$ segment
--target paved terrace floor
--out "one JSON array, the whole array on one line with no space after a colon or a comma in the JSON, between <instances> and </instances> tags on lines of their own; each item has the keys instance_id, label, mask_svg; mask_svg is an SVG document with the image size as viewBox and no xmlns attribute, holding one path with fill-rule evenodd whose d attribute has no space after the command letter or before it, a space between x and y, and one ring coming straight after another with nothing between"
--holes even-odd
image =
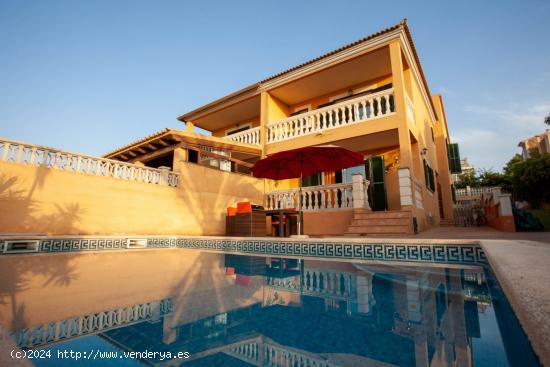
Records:
<instances>
[{"instance_id":1,"label":"paved terrace floor","mask_svg":"<svg viewBox=\"0 0 550 367\"><path fill-rule=\"evenodd\" d=\"M508 240L524 240L541 242L550 244L550 231L540 232L521 232L509 233L499 231L490 227L438 227L420 233L420 234L410 236L410 238L425 239L474 239L486 239L495 240L499 239Z\"/></svg>"}]
</instances>

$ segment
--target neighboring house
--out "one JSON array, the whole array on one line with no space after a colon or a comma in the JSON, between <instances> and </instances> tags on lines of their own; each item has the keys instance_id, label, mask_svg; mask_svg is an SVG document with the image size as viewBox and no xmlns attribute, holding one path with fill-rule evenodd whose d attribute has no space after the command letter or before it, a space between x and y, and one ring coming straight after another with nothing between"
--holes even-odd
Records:
<instances>
[{"instance_id":1,"label":"neighboring house","mask_svg":"<svg viewBox=\"0 0 550 367\"><path fill-rule=\"evenodd\" d=\"M451 221L453 216L451 185L451 173L461 170L457 144L451 144L442 97L430 93L408 26L405 20L398 24L265 79L177 117L188 126L186 131L165 130L110 153L105 157L156 167L167 166L177 170L177 162L190 162L214 166L227 171L245 173L255 161L266 155L301 147L325 144L334 144L364 154L365 165L336 172L328 172L303 179L306 234L340 235L345 233L366 234L404 234L438 225L441 220ZM299 182L295 179L276 182L266 181L266 196L263 205L270 208L296 207ZM353 208L351 179L353 173L360 173L371 183L368 187L368 205L363 208ZM193 134L194 126L211 132L212 136Z\"/></svg>"},{"instance_id":2,"label":"neighboring house","mask_svg":"<svg viewBox=\"0 0 550 367\"><path fill-rule=\"evenodd\" d=\"M518 146L522 148L522 160L525 160L529 158L534 154L538 153L539 154L550 153L550 130L547 129L544 133L539 134L519 142Z\"/></svg>"},{"instance_id":3,"label":"neighboring house","mask_svg":"<svg viewBox=\"0 0 550 367\"><path fill-rule=\"evenodd\" d=\"M456 183L461 180L460 179L460 175L462 174L469 175L474 175L475 173L475 169L469 162L467 157L463 158L465 159L460 159L460 173L453 173L452 176L452 183Z\"/></svg>"}]
</instances>

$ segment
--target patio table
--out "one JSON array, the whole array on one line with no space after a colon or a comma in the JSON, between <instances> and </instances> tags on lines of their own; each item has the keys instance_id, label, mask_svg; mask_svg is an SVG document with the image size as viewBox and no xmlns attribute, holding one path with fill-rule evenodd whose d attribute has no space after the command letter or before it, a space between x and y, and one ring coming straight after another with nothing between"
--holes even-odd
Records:
<instances>
[{"instance_id":1,"label":"patio table","mask_svg":"<svg viewBox=\"0 0 550 367\"><path fill-rule=\"evenodd\" d=\"M278 233L279 237L285 237L285 226L284 221L285 217L295 216L299 216L300 212L293 208L283 208L279 209L265 210L266 216L272 217L277 216L278 220Z\"/></svg>"}]
</instances>

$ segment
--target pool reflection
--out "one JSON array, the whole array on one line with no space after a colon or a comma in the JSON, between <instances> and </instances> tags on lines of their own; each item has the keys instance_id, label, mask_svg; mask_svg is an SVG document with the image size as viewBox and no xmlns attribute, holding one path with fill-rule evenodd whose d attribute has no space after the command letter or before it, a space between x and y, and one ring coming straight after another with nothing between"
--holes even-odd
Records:
<instances>
[{"instance_id":1,"label":"pool reflection","mask_svg":"<svg viewBox=\"0 0 550 367\"><path fill-rule=\"evenodd\" d=\"M128 351L190 352L190 359L165 361L152 358L141 362L163 365L288 366L476 366L480 352L493 354L489 361L496 365L506 365L510 359L499 331L499 319L495 316L486 273L481 266L445 267L441 265L337 262L225 255L186 251L174 253L170 256L184 256L183 263L161 261L153 274L140 267L121 267L112 282L103 284L103 290L87 293L86 307L69 293L73 287L86 288L86 274L65 289L57 288L53 294L67 292L66 297L46 301L50 306L57 305L56 319L44 317L13 331L22 348L50 348L76 338L97 335L116 349ZM32 289L24 289L27 313L40 308L39 302L33 304ZM156 267L155 256L167 256L148 252L148 261ZM138 293L133 285L143 279ZM101 254L95 271L101 270ZM3 326L9 327L9 320L3 319Z\"/></svg>"}]
</instances>

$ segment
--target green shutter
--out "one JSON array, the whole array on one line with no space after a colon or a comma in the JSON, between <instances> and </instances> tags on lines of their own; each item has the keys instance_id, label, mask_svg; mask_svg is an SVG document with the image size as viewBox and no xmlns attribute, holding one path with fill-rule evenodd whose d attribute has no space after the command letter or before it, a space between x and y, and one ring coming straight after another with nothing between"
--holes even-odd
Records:
<instances>
[{"instance_id":1,"label":"green shutter","mask_svg":"<svg viewBox=\"0 0 550 367\"><path fill-rule=\"evenodd\" d=\"M424 165L424 182L426 182L426 187L430 187L430 180L428 174L428 164L424 158L422 161L422 162Z\"/></svg>"},{"instance_id":2,"label":"green shutter","mask_svg":"<svg viewBox=\"0 0 550 367\"><path fill-rule=\"evenodd\" d=\"M430 189L433 192L435 192L435 179L434 172L432 168L428 166L429 170Z\"/></svg>"},{"instance_id":3,"label":"green shutter","mask_svg":"<svg viewBox=\"0 0 550 367\"><path fill-rule=\"evenodd\" d=\"M460 161L460 157L459 148L457 143L452 143L454 144L448 144L448 156L449 166L450 172L454 174L458 174L462 173Z\"/></svg>"}]
</instances>

